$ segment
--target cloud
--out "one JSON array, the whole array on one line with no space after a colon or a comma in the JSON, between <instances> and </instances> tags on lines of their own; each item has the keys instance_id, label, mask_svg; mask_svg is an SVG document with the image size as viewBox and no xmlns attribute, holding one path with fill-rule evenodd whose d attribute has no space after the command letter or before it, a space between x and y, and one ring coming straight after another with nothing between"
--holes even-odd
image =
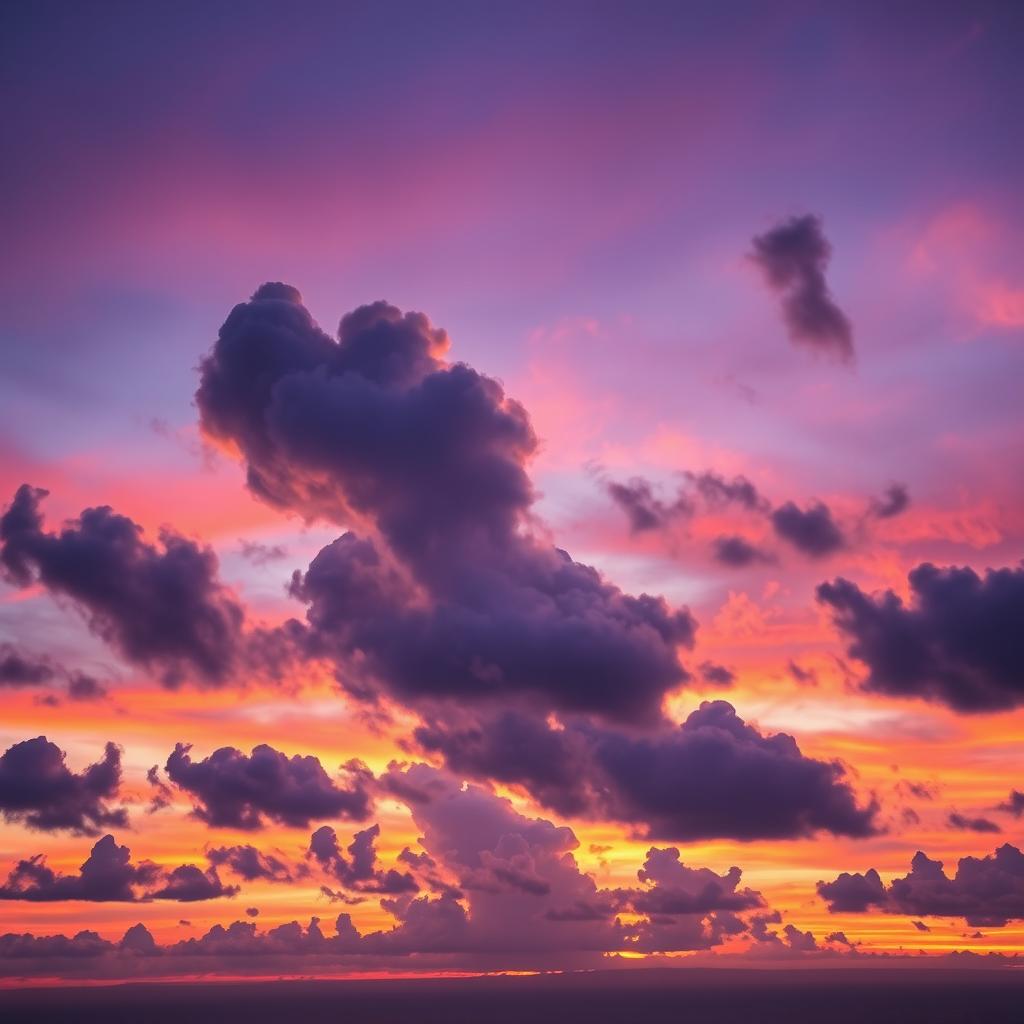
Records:
<instances>
[{"instance_id":1,"label":"cloud","mask_svg":"<svg viewBox=\"0 0 1024 1024\"><path fill-rule=\"evenodd\" d=\"M843 533L833 519L830 509L825 504L818 502L803 510L790 501L772 511L770 519L776 534L809 557L820 558L839 550L846 543Z\"/></svg>"},{"instance_id":2,"label":"cloud","mask_svg":"<svg viewBox=\"0 0 1024 1024\"><path fill-rule=\"evenodd\" d=\"M356 833L347 850L349 857L345 858L340 849L335 830L326 824L314 832L310 839L309 854L321 867L348 888L361 892L371 892L394 895L419 891L419 887L411 874L391 869L382 872L376 868L377 855L374 843L380 831L379 825L375 824L369 828Z\"/></svg>"},{"instance_id":3,"label":"cloud","mask_svg":"<svg viewBox=\"0 0 1024 1024\"><path fill-rule=\"evenodd\" d=\"M698 670L701 679L706 683L717 686L726 687L732 686L736 680L736 676L734 672L725 666L709 661L704 661L699 665Z\"/></svg>"},{"instance_id":4,"label":"cloud","mask_svg":"<svg viewBox=\"0 0 1024 1024\"><path fill-rule=\"evenodd\" d=\"M886 907L889 898L878 872L874 869L870 869L865 873L841 873L833 882L817 882L817 892L828 904L829 911L835 913L863 913L870 907Z\"/></svg>"},{"instance_id":5,"label":"cloud","mask_svg":"<svg viewBox=\"0 0 1024 1024\"><path fill-rule=\"evenodd\" d=\"M45 831L64 829L80 834L95 835L103 827L123 827L127 825L127 812L122 808L111 808L107 802L117 796L121 778L121 752L112 742L106 745L103 759L76 774L67 767L64 752L44 736L13 744L0 758L0 810L5 820L21 822L31 828Z\"/></svg>"},{"instance_id":6,"label":"cloud","mask_svg":"<svg viewBox=\"0 0 1024 1024\"><path fill-rule=\"evenodd\" d=\"M358 762L349 762L345 767L345 786L332 781L316 757L296 755L290 757L265 744L256 746L249 756L232 747L222 747L206 758L195 762L190 755L191 745L179 743L167 760L165 770L170 781L194 798L193 815L209 825L250 830L262 828L268 819L290 827L306 828L314 820L342 818L364 820L370 812L370 772Z\"/></svg>"},{"instance_id":7,"label":"cloud","mask_svg":"<svg viewBox=\"0 0 1024 1024\"><path fill-rule=\"evenodd\" d=\"M100 700L107 696L107 689L95 678L80 672L75 672L68 678L68 695L70 699L77 701L89 701Z\"/></svg>"},{"instance_id":8,"label":"cloud","mask_svg":"<svg viewBox=\"0 0 1024 1024\"><path fill-rule=\"evenodd\" d=\"M0 687L38 686L49 682L55 675L54 667L45 659L35 658L22 652L9 643L1 643L0 648Z\"/></svg>"},{"instance_id":9,"label":"cloud","mask_svg":"<svg viewBox=\"0 0 1024 1024\"><path fill-rule=\"evenodd\" d=\"M698 473L686 471L683 476L709 507L715 508L735 504L754 512L766 512L769 506L754 484L742 475L736 475L730 480L712 471L706 471Z\"/></svg>"},{"instance_id":10,"label":"cloud","mask_svg":"<svg viewBox=\"0 0 1024 1024\"><path fill-rule=\"evenodd\" d=\"M11 582L24 587L37 580L51 592L71 599L84 613L91 628L133 663L155 670L166 685L175 685L190 677L209 684L223 683L233 671L240 653L244 612L238 601L217 579L217 560L212 551L168 530L161 531L159 547L145 542L140 526L106 506L87 509L58 533L44 533L40 502L49 492L22 484L0 522L0 563Z\"/></svg>"},{"instance_id":11,"label":"cloud","mask_svg":"<svg viewBox=\"0 0 1024 1024\"><path fill-rule=\"evenodd\" d=\"M723 875L683 865L677 849L651 849L638 875L639 886L609 890L598 888L594 880L578 868L572 852L579 844L571 829L518 813L508 801L475 786L463 787L457 779L421 764L405 770L406 781L427 797L409 806L426 850L450 872L469 903L465 918L455 913L449 898L390 903L401 921L394 937L376 941L400 945L433 918L448 925L448 942L477 951L506 949L563 951L572 950L629 949L640 951L703 949L719 944L726 935L745 930L734 912L762 905L760 894L738 887L742 873L735 867ZM624 910L641 917L635 924L622 924L617 915ZM408 913L416 906L415 921Z\"/></svg>"},{"instance_id":12,"label":"cloud","mask_svg":"<svg viewBox=\"0 0 1024 1024\"><path fill-rule=\"evenodd\" d=\"M441 753L453 771L524 786L536 800L562 814L626 823L648 838L686 841L710 838L760 839L805 837L821 830L860 838L875 833L875 803L860 807L840 765L804 757L793 738L784 734L764 735L742 721L728 702L705 702L680 726L640 735L621 732L582 721L567 721L557 730L544 721L507 711L490 719L432 721L417 730L414 737L426 750Z\"/></svg>"},{"instance_id":13,"label":"cloud","mask_svg":"<svg viewBox=\"0 0 1024 1024\"><path fill-rule=\"evenodd\" d=\"M998 824L984 817L967 817L956 812L950 812L947 819L947 823L951 829L981 833L1000 833L1002 830Z\"/></svg>"},{"instance_id":14,"label":"cloud","mask_svg":"<svg viewBox=\"0 0 1024 1024\"><path fill-rule=\"evenodd\" d=\"M357 524L364 537L348 533L323 550L292 586L292 594L309 604L307 650L312 656L333 658L343 684L364 698L385 689L405 701L445 698L482 701L523 698L554 708L578 709L632 721L657 718L664 694L687 680L677 652L692 643L696 623L685 610L671 610L660 597L626 595L588 566L577 563L530 530L534 491L525 467L538 445L526 411L495 382L463 364L444 361L449 339L420 313L403 313L381 301L344 316L335 341L316 326L293 288L270 283L232 311L203 367L196 399L205 436L242 454L252 492L278 507L340 523Z\"/></svg>"},{"instance_id":15,"label":"cloud","mask_svg":"<svg viewBox=\"0 0 1024 1024\"><path fill-rule=\"evenodd\" d=\"M772 561L771 557L742 537L737 535L724 535L715 539L713 543L713 554L716 561L725 566L733 568L741 568L758 563L768 563Z\"/></svg>"},{"instance_id":16,"label":"cloud","mask_svg":"<svg viewBox=\"0 0 1024 1024\"><path fill-rule=\"evenodd\" d=\"M1011 814L1016 818L1020 818L1024 813L1024 793L1016 790L1011 790L1007 800L996 807L997 810Z\"/></svg>"},{"instance_id":17,"label":"cloud","mask_svg":"<svg viewBox=\"0 0 1024 1024\"><path fill-rule=\"evenodd\" d=\"M883 886L878 873L872 869L865 874L842 874L834 882L818 882L818 894L828 903L830 912L864 912L870 907L876 907L886 913L926 916L961 917L972 927L1002 927L1010 920L1024 919L1024 854L1011 844L1004 844L991 855L980 858L971 856L960 858L954 878L950 878L944 873L942 862L930 859L920 851L914 855L910 874L892 880L888 887Z\"/></svg>"},{"instance_id":18,"label":"cloud","mask_svg":"<svg viewBox=\"0 0 1024 1024\"><path fill-rule=\"evenodd\" d=\"M636 477L625 483L611 481L606 484L607 491L613 500L625 513L629 521L631 532L635 534L666 527L672 520L692 514L693 506L682 493L672 503L666 503L657 498L650 483L642 478Z\"/></svg>"},{"instance_id":19,"label":"cloud","mask_svg":"<svg viewBox=\"0 0 1024 1024\"><path fill-rule=\"evenodd\" d=\"M963 713L1005 710L1024 704L1024 632L1020 628L1020 610L1024 605L1024 568L989 569L982 578L970 567L941 569L925 562L908 574L913 603L908 605L890 590L874 598L860 590L856 584L841 578L817 587L817 600L831 608L837 627L851 640L847 653L867 666L870 673L862 685L865 690L897 697L917 697L945 704Z\"/></svg>"},{"instance_id":20,"label":"cloud","mask_svg":"<svg viewBox=\"0 0 1024 1024\"><path fill-rule=\"evenodd\" d=\"M0 890L0 899L42 902L65 900L110 901L133 901L137 898L133 887L153 883L159 875L159 869L153 863L131 864L129 847L117 845L112 835L105 835L94 845L90 854L81 867L78 875L59 875L47 866L43 854L19 861Z\"/></svg>"},{"instance_id":21,"label":"cloud","mask_svg":"<svg viewBox=\"0 0 1024 1024\"><path fill-rule=\"evenodd\" d=\"M162 886L147 893L147 898L173 900L181 902L193 902L225 897L234 897L240 890L238 886L225 886L221 881L214 866L204 870L194 865L186 864L175 868L167 874Z\"/></svg>"},{"instance_id":22,"label":"cloud","mask_svg":"<svg viewBox=\"0 0 1024 1024\"><path fill-rule=\"evenodd\" d=\"M781 295L783 317L792 340L830 354L845 362L853 360L853 335L851 323L832 297L824 276L833 250L824 236L820 219L812 214L790 218L769 231L753 239L752 259L759 266L769 286Z\"/></svg>"},{"instance_id":23,"label":"cloud","mask_svg":"<svg viewBox=\"0 0 1024 1024\"><path fill-rule=\"evenodd\" d=\"M214 867L204 871L192 865L182 865L168 871L149 861L133 864L129 847L117 845L113 836L108 834L98 840L76 875L59 874L50 869L43 854L19 861L0 888L0 899L39 902L74 900L97 902L133 902L152 899L162 899L189 902L234 896L239 888L222 885Z\"/></svg>"},{"instance_id":24,"label":"cloud","mask_svg":"<svg viewBox=\"0 0 1024 1024\"><path fill-rule=\"evenodd\" d=\"M905 484L895 483L887 487L884 497L873 499L869 507L871 514L879 518L891 518L899 515L909 507L910 501L909 493Z\"/></svg>"},{"instance_id":25,"label":"cloud","mask_svg":"<svg viewBox=\"0 0 1024 1024\"><path fill-rule=\"evenodd\" d=\"M633 477L626 483L611 481L605 484L606 491L627 516L633 534L669 527L676 520L693 516L700 504L715 511L729 505L737 505L749 511L764 513L769 510L769 505L747 478L737 475L730 480L712 471L697 473L686 471L681 474L682 481L673 500L665 501L658 497L651 482L641 477Z\"/></svg>"},{"instance_id":26,"label":"cloud","mask_svg":"<svg viewBox=\"0 0 1024 1024\"><path fill-rule=\"evenodd\" d=\"M237 875L247 881L253 881L259 879L271 882L284 883L292 882L300 872L295 871L290 865L274 854L267 854L248 844L226 847L215 847L207 850L206 855L211 864L218 867L225 866Z\"/></svg>"}]
</instances>

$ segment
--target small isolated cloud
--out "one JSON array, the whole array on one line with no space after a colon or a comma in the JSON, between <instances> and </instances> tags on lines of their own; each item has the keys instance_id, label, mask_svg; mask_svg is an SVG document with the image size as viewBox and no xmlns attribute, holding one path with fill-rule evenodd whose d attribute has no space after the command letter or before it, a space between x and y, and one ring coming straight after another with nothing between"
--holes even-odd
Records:
<instances>
[{"instance_id":1,"label":"small isolated cloud","mask_svg":"<svg viewBox=\"0 0 1024 1024\"><path fill-rule=\"evenodd\" d=\"M824 275L833 251L823 232L820 219L812 214L791 218L753 240L752 260L759 266L769 286L781 296L783 317L790 337L793 341L830 354L845 362L852 361L854 353L852 327L849 320L833 299Z\"/></svg>"}]
</instances>

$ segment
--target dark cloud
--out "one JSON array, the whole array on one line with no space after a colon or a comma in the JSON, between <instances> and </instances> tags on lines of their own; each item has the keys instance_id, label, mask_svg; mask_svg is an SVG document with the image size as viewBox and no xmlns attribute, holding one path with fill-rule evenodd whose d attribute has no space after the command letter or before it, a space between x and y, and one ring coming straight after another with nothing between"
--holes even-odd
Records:
<instances>
[{"instance_id":1,"label":"dark cloud","mask_svg":"<svg viewBox=\"0 0 1024 1024\"><path fill-rule=\"evenodd\" d=\"M909 573L912 602L908 605L890 590L874 598L843 578L817 587L818 600L832 609L837 626L851 640L848 653L870 669L863 689L898 697L921 697L968 713L1010 709L1024 703L1024 631L1021 627L1021 610L1024 606L1024 568L989 569L982 578L970 567L940 569L926 562Z\"/></svg>"},{"instance_id":2,"label":"dark cloud","mask_svg":"<svg viewBox=\"0 0 1024 1024\"><path fill-rule=\"evenodd\" d=\"M1004 844L991 855L980 858L969 856L960 859L953 879L944 874L942 862L929 859L922 851L915 854L909 875L894 879L886 888L873 868L865 874L844 874L831 883L818 882L817 890L833 912L862 912L873 906L887 913L921 916L961 917L972 927L1001 927L1011 920L1024 919L1024 854L1011 844Z\"/></svg>"},{"instance_id":3,"label":"dark cloud","mask_svg":"<svg viewBox=\"0 0 1024 1024\"><path fill-rule=\"evenodd\" d=\"M107 696L107 690L97 679L84 673L76 672L71 675L68 680L68 695L70 699L77 701L89 701L100 700Z\"/></svg>"},{"instance_id":4,"label":"dark cloud","mask_svg":"<svg viewBox=\"0 0 1024 1024\"><path fill-rule=\"evenodd\" d=\"M887 488L883 497L871 501L870 508L871 514L879 518L891 518L899 515L910 505L910 499L908 489L904 484L894 483Z\"/></svg>"},{"instance_id":5,"label":"dark cloud","mask_svg":"<svg viewBox=\"0 0 1024 1024\"><path fill-rule=\"evenodd\" d=\"M677 648L692 646L696 624L687 611L672 611L661 598L627 596L602 580L594 570L572 561L565 553L552 550L550 557L516 566L521 578L513 585L507 576L481 576L475 603L423 605L371 542L346 534L318 553L305 575L294 580L291 593L309 604L312 650L332 654L339 663L386 686L403 699L458 697L472 700L529 697L567 709L598 712L616 718L649 719L658 715L664 694L688 678L678 661Z\"/></svg>"},{"instance_id":6,"label":"dark cloud","mask_svg":"<svg viewBox=\"0 0 1024 1024\"><path fill-rule=\"evenodd\" d=\"M26 654L9 643L1 643L0 648L0 687L39 686L52 680L55 674L54 667L45 659L36 658Z\"/></svg>"},{"instance_id":7,"label":"dark cloud","mask_svg":"<svg viewBox=\"0 0 1024 1024\"><path fill-rule=\"evenodd\" d=\"M853 359L853 338L851 323L832 298L824 275L831 257L831 246L824 236L820 219L812 214L790 218L766 233L753 238L752 258L762 271L769 286L782 296L783 317L792 340L832 354L845 362Z\"/></svg>"},{"instance_id":8,"label":"dark cloud","mask_svg":"<svg viewBox=\"0 0 1024 1024\"><path fill-rule=\"evenodd\" d=\"M647 734L630 734L571 720L556 730L543 720L509 712L484 720L432 722L417 730L414 737L427 750L442 753L452 771L524 786L539 802L562 814L628 823L649 839L685 840L728 837L742 840L807 836L821 830L856 837L875 833L875 805L859 806L840 765L804 757L793 738L784 734L765 736L743 722L727 702L706 702L680 726Z\"/></svg>"},{"instance_id":9,"label":"dark cloud","mask_svg":"<svg viewBox=\"0 0 1024 1024\"><path fill-rule=\"evenodd\" d=\"M159 765L153 765L146 773L147 781L152 789L152 798L146 813L153 814L171 805L173 798L172 790L163 782L159 775Z\"/></svg>"},{"instance_id":10,"label":"dark cloud","mask_svg":"<svg viewBox=\"0 0 1024 1024\"><path fill-rule=\"evenodd\" d=\"M844 546L845 540L842 532L832 517L831 511L825 504L818 502L803 510L790 500L772 512L770 518L776 534L807 556L817 558L831 554Z\"/></svg>"},{"instance_id":11,"label":"dark cloud","mask_svg":"<svg viewBox=\"0 0 1024 1024\"><path fill-rule=\"evenodd\" d=\"M701 679L706 683L717 686L728 687L737 681L735 673L725 666L709 661L704 661L699 665L698 670Z\"/></svg>"},{"instance_id":12,"label":"dark cloud","mask_svg":"<svg viewBox=\"0 0 1024 1024\"><path fill-rule=\"evenodd\" d=\"M610 481L606 486L607 492L627 516L632 534L663 528L676 519L692 514L694 506L681 494L669 504L656 497L650 483L642 478L636 477L625 483Z\"/></svg>"},{"instance_id":13,"label":"dark cloud","mask_svg":"<svg viewBox=\"0 0 1024 1024\"><path fill-rule=\"evenodd\" d=\"M1020 818L1024 813L1024 793L1016 790L1011 790L1007 800L997 806L997 810L1011 814L1016 818Z\"/></svg>"},{"instance_id":14,"label":"dark cloud","mask_svg":"<svg viewBox=\"0 0 1024 1024\"><path fill-rule=\"evenodd\" d=\"M370 772L358 762L349 762L345 767L345 785L339 785L326 773L317 757L295 755L290 757L265 744L254 747L250 756L232 747L222 747L206 758L195 762L189 754L192 746L178 743L166 763L165 772L172 783L192 796L194 802L193 814L208 825L251 830L262 828L266 818L291 827L308 827L311 821L340 818L362 820L370 813Z\"/></svg>"},{"instance_id":15,"label":"dark cloud","mask_svg":"<svg viewBox=\"0 0 1024 1024\"><path fill-rule=\"evenodd\" d=\"M260 879L272 882L284 883L293 881L298 873L286 862L276 855L262 852L251 845L244 844L227 847L215 847L207 850L207 857L213 866L225 866L237 875L247 881Z\"/></svg>"},{"instance_id":16,"label":"dark cloud","mask_svg":"<svg viewBox=\"0 0 1024 1024\"><path fill-rule=\"evenodd\" d=\"M347 534L319 554L305 575L294 578L292 594L309 604L308 652L334 660L342 684L363 697L386 688L405 700L446 697L462 700L527 697L551 707L586 710L632 720L657 718L664 694L687 680L677 650L692 643L695 623L686 611L673 611L660 598L627 595L529 530L534 491L524 467L538 446L526 412L493 381L463 364L444 362L448 338L419 313L405 314L381 301L344 316L335 341L316 326L293 288L272 283L232 311L203 367L197 402L205 435L242 453L252 491L276 506L347 524L358 523L368 538Z\"/></svg>"},{"instance_id":17,"label":"dark cloud","mask_svg":"<svg viewBox=\"0 0 1024 1024\"><path fill-rule=\"evenodd\" d=\"M254 918L259 916L259 909L255 907L249 907L244 911L248 917Z\"/></svg>"},{"instance_id":18,"label":"dark cloud","mask_svg":"<svg viewBox=\"0 0 1024 1024\"><path fill-rule=\"evenodd\" d=\"M339 846L335 830L329 826L323 826L311 835L309 854L321 867L348 888L363 892L371 892L394 895L418 891L419 887L411 874L393 869L382 871L376 867L377 858L375 840L379 834L379 825L375 824L369 828L356 833L351 843L347 848L348 858L343 855Z\"/></svg>"},{"instance_id":19,"label":"dark cloud","mask_svg":"<svg viewBox=\"0 0 1024 1024\"><path fill-rule=\"evenodd\" d=\"M869 907L886 907L889 898L878 872L874 869L869 869L865 874L842 872L833 882L817 882L817 892L827 903L831 913L861 913L867 911Z\"/></svg>"},{"instance_id":20,"label":"dark cloud","mask_svg":"<svg viewBox=\"0 0 1024 1024\"><path fill-rule=\"evenodd\" d=\"M11 582L24 587L37 580L53 593L70 599L83 611L92 629L131 661L158 672L163 681L172 686L190 677L211 684L221 683L231 674L240 652L243 609L236 599L217 579L217 560L212 551L168 530L161 531L159 547L145 542L140 526L106 506L89 508L57 533L44 532L40 503L48 492L22 484L0 522L0 562Z\"/></svg>"},{"instance_id":21,"label":"dark cloud","mask_svg":"<svg viewBox=\"0 0 1024 1024\"><path fill-rule=\"evenodd\" d=\"M117 796L121 778L121 757L119 749L111 742L106 745L103 759L76 774L66 766L64 751L41 736L12 745L0 758L0 810L5 820L21 822L31 828L42 830L67 829L80 834L95 835L103 827L123 827L127 825L127 812L122 808L111 808L107 802Z\"/></svg>"},{"instance_id":22,"label":"dark cloud","mask_svg":"<svg viewBox=\"0 0 1024 1024\"><path fill-rule=\"evenodd\" d=\"M912 920L911 923L913 927L919 931L924 932L930 932L931 928L923 922L918 920Z\"/></svg>"},{"instance_id":23,"label":"dark cloud","mask_svg":"<svg viewBox=\"0 0 1024 1024\"><path fill-rule=\"evenodd\" d=\"M730 480L712 471L697 473L686 471L683 476L686 480L704 500L706 504L714 508L732 504L738 505L750 511L767 512L770 506L761 495L754 484L742 475L735 476Z\"/></svg>"},{"instance_id":24,"label":"dark cloud","mask_svg":"<svg viewBox=\"0 0 1024 1024\"><path fill-rule=\"evenodd\" d=\"M768 563L772 561L770 556L742 537L737 535L724 535L715 539L713 543L713 554L716 561L725 566L733 568L740 568L759 563Z\"/></svg>"},{"instance_id":25,"label":"dark cloud","mask_svg":"<svg viewBox=\"0 0 1024 1024\"><path fill-rule=\"evenodd\" d=\"M766 513L770 507L750 481L739 474L730 480L712 471L697 473L686 471L681 474L683 481L674 497L667 501L657 496L653 484L641 477L633 477L626 483L613 481L605 484L606 491L627 516L633 534L669 527L673 522L694 515L700 503L712 510L731 505L737 505L749 511ZM755 549L751 548L747 562L729 564L745 564L756 559ZM739 538L734 539L741 544L746 544ZM732 552L727 550L725 558Z\"/></svg>"},{"instance_id":26,"label":"dark cloud","mask_svg":"<svg viewBox=\"0 0 1024 1024\"><path fill-rule=\"evenodd\" d=\"M35 959L74 959L99 957L114 952L116 948L114 944L102 938L98 933L88 930L83 930L70 937L62 935L36 936L29 934L6 933L0 936L0 959L20 961Z\"/></svg>"},{"instance_id":27,"label":"dark cloud","mask_svg":"<svg viewBox=\"0 0 1024 1024\"><path fill-rule=\"evenodd\" d=\"M968 817L956 812L950 812L947 819L947 823L951 829L962 831L970 831L980 833L998 833L1002 831L999 825L985 817Z\"/></svg>"},{"instance_id":28,"label":"dark cloud","mask_svg":"<svg viewBox=\"0 0 1024 1024\"><path fill-rule=\"evenodd\" d=\"M238 887L222 886L214 867L203 871L193 865L182 865L168 871L149 861L132 864L130 848L119 846L111 834L98 840L76 875L58 874L48 867L45 856L41 854L19 861L0 890L0 899L39 902L74 900L97 902L133 902L154 899L163 899L189 902L236 895Z\"/></svg>"},{"instance_id":29,"label":"dark cloud","mask_svg":"<svg viewBox=\"0 0 1024 1024\"><path fill-rule=\"evenodd\" d=\"M159 869L151 863L131 864L129 847L117 845L112 835L106 835L95 844L88 858L83 862L78 875L65 875L56 873L46 865L45 856L39 855L19 861L0 890L0 899L42 902L67 900L108 901L132 901L136 900L135 886L152 884L159 877Z\"/></svg>"},{"instance_id":30,"label":"dark cloud","mask_svg":"<svg viewBox=\"0 0 1024 1024\"><path fill-rule=\"evenodd\" d=\"M644 865L637 873L640 883L650 883L650 888L623 891L625 903L633 912L653 915L705 914L712 911L746 911L763 906L764 901L759 893L749 889L738 889L742 872L734 866L721 876L706 868L689 868L682 862L677 847L648 849Z\"/></svg>"},{"instance_id":31,"label":"dark cloud","mask_svg":"<svg viewBox=\"0 0 1024 1024\"><path fill-rule=\"evenodd\" d=\"M238 886L225 886L221 881L214 866L204 870L194 865L186 864L175 868L167 874L161 886L147 893L147 898L173 900L181 902L193 902L225 897L234 897L240 890Z\"/></svg>"}]
</instances>

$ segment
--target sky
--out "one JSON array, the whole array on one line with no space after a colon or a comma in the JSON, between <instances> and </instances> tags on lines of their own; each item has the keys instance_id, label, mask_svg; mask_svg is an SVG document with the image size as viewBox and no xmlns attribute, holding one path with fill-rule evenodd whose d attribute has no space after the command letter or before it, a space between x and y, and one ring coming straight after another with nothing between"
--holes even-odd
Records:
<instances>
[{"instance_id":1,"label":"sky","mask_svg":"<svg viewBox=\"0 0 1024 1024\"><path fill-rule=\"evenodd\" d=\"M75 4L44 1L9 6L0 38L3 245L0 284L0 983L158 977L378 976L746 962L768 965L943 964L967 951L1000 965L1024 948L1024 406L1022 11L1015 3L331 3Z\"/></svg>"}]
</instances>

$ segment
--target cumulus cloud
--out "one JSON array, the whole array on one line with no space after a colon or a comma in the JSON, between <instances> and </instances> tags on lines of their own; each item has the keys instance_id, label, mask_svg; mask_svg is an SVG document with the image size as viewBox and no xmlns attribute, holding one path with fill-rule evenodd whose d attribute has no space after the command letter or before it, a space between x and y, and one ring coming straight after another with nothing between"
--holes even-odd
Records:
<instances>
[{"instance_id":1,"label":"cumulus cloud","mask_svg":"<svg viewBox=\"0 0 1024 1024\"><path fill-rule=\"evenodd\" d=\"M375 824L369 828L356 833L347 849L348 857L344 856L340 848L335 830L327 825L321 827L310 837L309 856L346 887L361 892L370 892L394 895L418 891L419 886L411 874L393 869L379 870L376 865L377 859L375 841L380 831L379 825Z\"/></svg>"},{"instance_id":2,"label":"cumulus cloud","mask_svg":"<svg viewBox=\"0 0 1024 1024\"><path fill-rule=\"evenodd\" d=\"M509 712L487 719L433 721L417 730L414 737L427 750L441 753L453 771L524 786L538 801L559 813L627 823L648 838L678 840L730 837L742 840L807 836L821 830L854 837L874 834L875 804L859 805L840 765L804 757L793 738L784 734L764 735L742 721L727 702L704 702L681 726L644 734L631 734L572 720L556 730L542 720Z\"/></svg>"},{"instance_id":3,"label":"cumulus cloud","mask_svg":"<svg viewBox=\"0 0 1024 1024\"><path fill-rule=\"evenodd\" d=\"M968 856L959 860L955 875L951 878L943 871L943 862L930 859L920 850L913 856L910 873L884 886L876 870L871 869L864 874L843 874L831 882L818 882L818 894L826 901L831 912L863 912L872 906L884 912L922 917L932 916L961 917L972 927L1003 927L1008 921L1024 919L1024 854L1011 844L1004 844L991 855L979 858Z\"/></svg>"},{"instance_id":4,"label":"cumulus cloud","mask_svg":"<svg viewBox=\"0 0 1024 1024\"><path fill-rule=\"evenodd\" d=\"M525 467L538 445L524 408L506 396L498 383L463 364L445 362L448 337L421 315L376 302L344 316L335 341L316 326L294 288L272 283L232 310L203 366L197 401L206 437L241 452L252 491L278 507L346 524L357 523L366 536L347 534L324 550L293 584L292 594L309 604L309 652L334 659L343 685L364 696L383 688L406 700L447 697L469 700L525 697L553 707L587 710L622 719L655 718L665 693L688 679L677 652L692 643L695 624L687 612L670 609L661 598L627 595L529 529L534 492Z\"/></svg>"},{"instance_id":5,"label":"cumulus cloud","mask_svg":"<svg viewBox=\"0 0 1024 1024\"><path fill-rule=\"evenodd\" d=\"M969 567L939 568L926 562L909 573L912 602L907 604L891 590L874 597L863 592L856 584L841 578L817 587L817 600L831 609L837 626L851 641L847 653L867 666L869 673L862 686L867 690L898 697L918 697L947 705L961 712L982 712L1010 709L1024 703L1024 631L1020 627L1020 611L1024 604L1024 568L989 569L982 577Z\"/></svg>"},{"instance_id":6,"label":"cumulus cloud","mask_svg":"<svg viewBox=\"0 0 1024 1024\"><path fill-rule=\"evenodd\" d=\"M723 875L683 865L677 849L650 849L635 888L600 889L592 878L580 870L572 853L579 844L571 829L518 813L507 800L423 765L413 765L403 773L408 784L425 797L410 805L424 848L452 874L459 890L466 894L468 911L464 917L453 912L452 897L394 902L400 923L392 942L401 944L403 930L410 929L409 909L416 907L415 928L423 928L431 917L448 925L450 943L477 951L502 949L569 950L631 949L637 951L707 949L746 928L735 913L762 905L760 894L738 887L742 873L735 867ZM624 925L617 916L624 910L641 917L635 924Z\"/></svg>"},{"instance_id":7,"label":"cumulus cloud","mask_svg":"<svg viewBox=\"0 0 1024 1024\"><path fill-rule=\"evenodd\" d=\"M191 678L210 684L222 683L233 671L241 650L244 613L239 601L217 580L217 560L212 551L168 530L161 531L158 546L145 541L140 526L106 506L88 509L58 532L45 532L40 505L47 491L22 484L0 522L0 565L11 582L24 587L36 580L52 592L70 600L84 612L90 627L130 661L156 671L165 684L174 685Z\"/></svg>"},{"instance_id":8,"label":"cumulus cloud","mask_svg":"<svg viewBox=\"0 0 1024 1024\"><path fill-rule=\"evenodd\" d=\"M770 517L773 528L778 536L809 557L818 558L831 554L843 547L845 543L844 535L836 523L828 506L820 502L815 503L805 509L800 509L794 502L790 501L774 510Z\"/></svg>"},{"instance_id":9,"label":"cumulus cloud","mask_svg":"<svg viewBox=\"0 0 1024 1024\"><path fill-rule=\"evenodd\" d=\"M752 259L761 270L768 285L781 296L783 317L791 339L849 362L854 358L853 335L850 321L833 299L825 277L832 250L823 232L820 219L812 215L791 217L753 240Z\"/></svg>"},{"instance_id":10,"label":"cumulus cloud","mask_svg":"<svg viewBox=\"0 0 1024 1024\"><path fill-rule=\"evenodd\" d=\"M372 776L362 763L351 761L344 766L344 785L330 778L317 757L296 755L290 757L265 744L257 745L249 755L231 747L221 747L208 757L197 761L190 756L191 745L178 743L167 761L164 769L170 781L194 799L193 815L211 826L254 830L262 828L268 819L290 827L308 828L310 821L341 818L363 821L370 813Z\"/></svg>"},{"instance_id":11,"label":"cumulus cloud","mask_svg":"<svg viewBox=\"0 0 1024 1024\"><path fill-rule=\"evenodd\" d=\"M141 900L162 899L189 902L236 895L238 888L222 885L214 868L203 871L193 865L181 865L168 872L148 860L132 864L130 848L117 845L113 836L108 834L98 840L75 876L54 872L41 854L19 861L0 888L0 899L39 902L74 900L98 902L133 902Z\"/></svg>"},{"instance_id":12,"label":"cumulus cloud","mask_svg":"<svg viewBox=\"0 0 1024 1024\"><path fill-rule=\"evenodd\" d=\"M95 835L104 827L123 827L127 825L127 811L109 806L109 801L117 796L121 778L121 754L117 746L108 742L102 759L76 774L67 767L65 754L59 747L42 736L14 744L0 758L0 810L5 820L19 822L38 830L67 829L75 833Z\"/></svg>"}]
</instances>

